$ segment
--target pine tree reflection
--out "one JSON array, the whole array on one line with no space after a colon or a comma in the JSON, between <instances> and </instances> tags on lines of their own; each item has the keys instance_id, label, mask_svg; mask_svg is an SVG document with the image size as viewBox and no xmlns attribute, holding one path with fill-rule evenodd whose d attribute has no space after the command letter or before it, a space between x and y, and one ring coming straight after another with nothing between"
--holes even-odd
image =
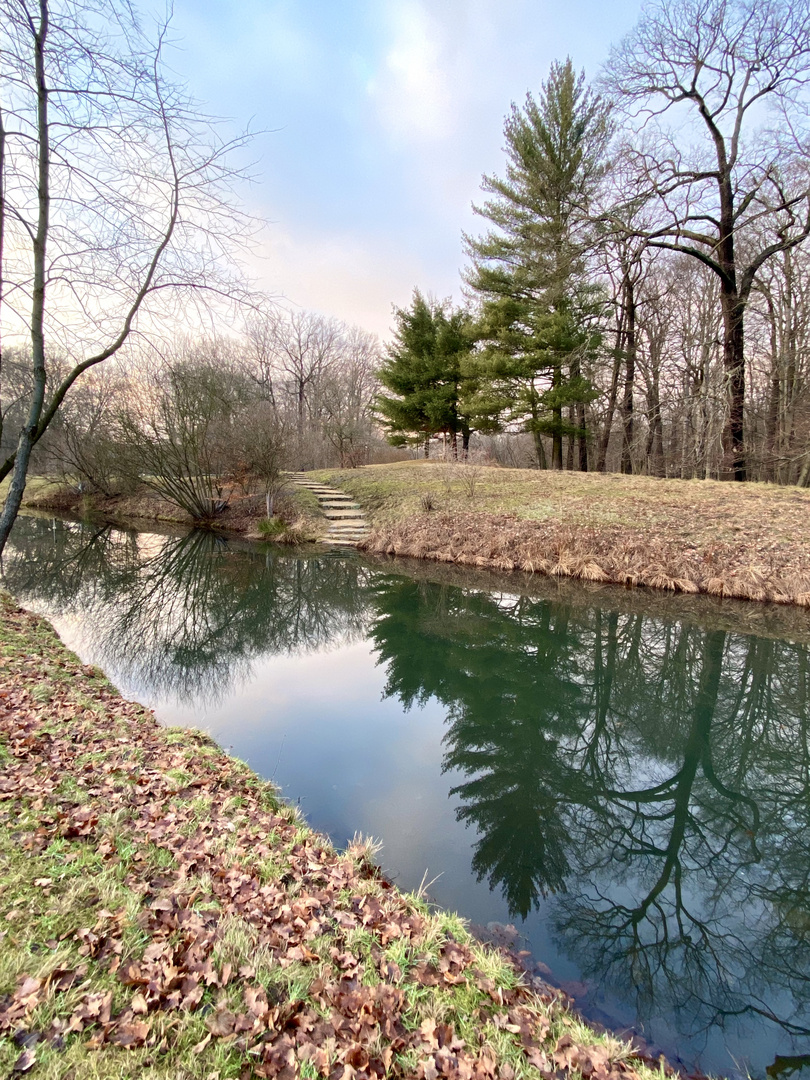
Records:
<instances>
[{"instance_id":1,"label":"pine tree reflection","mask_svg":"<svg viewBox=\"0 0 810 1080\"><path fill-rule=\"evenodd\" d=\"M445 767L467 777L452 790L462 801L458 816L478 830L473 869L502 891L513 915L526 916L545 894L567 892L552 908L558 937L594 981L634 1000L638 1015L677 1014L690 1031L737 1016L759 1014L795 1034L809 1034L810 972L810 782L807 704L807 650L802 646L594 609L423 585L392 577L375 585L379 615L372 632L388 674L387 690L407 704L434 696L448 708Z\"/></svg>"}]
</instances>

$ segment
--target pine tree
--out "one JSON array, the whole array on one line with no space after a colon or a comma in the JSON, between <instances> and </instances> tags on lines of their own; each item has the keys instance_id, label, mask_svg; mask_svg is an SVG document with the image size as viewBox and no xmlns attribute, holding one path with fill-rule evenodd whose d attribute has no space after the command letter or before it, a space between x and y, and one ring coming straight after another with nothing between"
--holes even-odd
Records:
<instances>
[{"instance_id":1,"label":"pine tree","mask_svg":"<svg viewBox=\"0 0 810 1080\"><path fill-rule=\"evenodd\" d=\"M395 309L396 329L394 340L377 374L380 383L391 394L379 394L376 401L378 415L388 431L388 441L395 445L424 442L427 457L430 438L440 434L449 435L455 450L459 435L466 452L470 435L469 419L460 404L463 377L463 362L470 350L469 315L461 309L454 311L448 302L441 303L424 297L415 289L410 308Z\"/></svg>"},{"instance_id":2,"label":"pine tree","mask_svg":"<svg viewBox=\"0 0 810 1080\"><path fill-rule=\"evenodd\" d=\"M602 172L608 133L607 107L585 84L584 75L577 75L570 60L554 64L537 101L529 93L522 109L514 105L505 123L506 179L486 176L481 187L493 197L475 210L496 227L481 238L464 237L472 263L466 281L481 302L476 335L480 345L468 368L478 385L468 404L484 430L519 423L534 435L539 465L546 466L542 435L552 438L552 468L563 468L562 446L565 435L579 439L579 468L588 469L584 406L597 395L582 373L583 363L599 344L597 321L599 298L586 280L587 210Z\"/></svg>"}]
</instances>

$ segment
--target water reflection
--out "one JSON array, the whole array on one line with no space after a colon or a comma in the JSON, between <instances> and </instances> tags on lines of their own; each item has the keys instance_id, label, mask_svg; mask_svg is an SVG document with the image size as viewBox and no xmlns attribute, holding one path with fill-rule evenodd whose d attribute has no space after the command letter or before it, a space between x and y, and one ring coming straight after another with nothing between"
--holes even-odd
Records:
<instances>
[{"instance_id":1,"label":"water reflection","mask_svg":"<svg viewBox=\"0 0 810 1080\"><path fill-rule=\"evenodd\" d=\"M181 536L153 534L76 522L57 522L35 517L22 518L4 568L4 581L14 595L42 602L61 612L81 612L85 638L92 640L101 663L125 678L182 701L216 701L249 675L252 662L261 655L309 652L362 635L369 615L366 587L369 571L357 562L326 557L278 558L279 553L238 546L211 532L193 531Z\"/></svg>"},{"instance_id":2,"label":"water reflection","mask_svg":"<svg viewBox=\"0 0 810 1080\"><path fill-rule=\"evenodd\" d=\"M445 766L469 777L452 791L463 800L458 815L478 831L473 869L503 891L513 913L525 917L546 893L568 893L552 910L557 933L591 979L634 1001L640 1017L675 1012L692 1029L748 1014L763 1015L794 1034L807 1034L810 966L810 789L806 647L610 612L444 589L391 578L375 588L381 617L372 632L388 671L388 689L407 704L435 695L448 707Z\"/></svg>"},{"instance_id":3,"label":"water reflection","mask_svg":"<svg viewBox=\"0 0 810 1080\"><path fill-rule=\"evenodd\" d=\"M728 1025L768 1044L766 1061L774 1059L776 1029L797 1038L790 1048L806 1053L810 1022L810 745L808 741L808 651L805 645L623 611L419 580L356 560L241 550L205 534L161 538L28 518L21 522L5 570L6 585L19 597L81 615L111 670L136 672L139 681L193 700L223 694L261 656L318 649L367 635L386 676L385 694L408 708L436 699L446 710L443 769L451 776L458 817L474 831L473 872L504 897L513 916L526 917L545 904L560 951L576 958L583 975L632 1009L642 1021L662 1016L686 1039ZM781 1054L770 1070L787 1076L804 1058Z\"/></svg>"}]
</instances>

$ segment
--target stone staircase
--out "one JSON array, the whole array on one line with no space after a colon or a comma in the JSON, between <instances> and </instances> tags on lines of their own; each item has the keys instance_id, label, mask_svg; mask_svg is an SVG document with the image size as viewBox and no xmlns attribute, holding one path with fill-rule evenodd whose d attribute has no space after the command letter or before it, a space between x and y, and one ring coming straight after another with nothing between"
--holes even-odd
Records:
<instances>
[{"instance_id":1,"label":"stone staircase","mask_svg":"<svg viewBox=\"0 0 810 1080\"><path fill-rule=\"evenodd\" d=\"M305 472L287 473L288 479L293 483L314 493L322 512L329 522L329 528L321 541L334 545L355 546L368 534L369 528L365 517L359 505L349 496L339 490L316 482Z\"/></svg>"}]
</instances>

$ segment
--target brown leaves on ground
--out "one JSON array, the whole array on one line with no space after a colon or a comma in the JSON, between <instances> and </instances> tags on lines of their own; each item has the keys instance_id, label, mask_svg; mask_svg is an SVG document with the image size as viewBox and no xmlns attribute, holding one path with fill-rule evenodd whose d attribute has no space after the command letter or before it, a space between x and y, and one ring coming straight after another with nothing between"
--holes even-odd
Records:
<instances>
[{"instance_id":1,"label":"brown leaves on ground","mask_svg":"<svg viewBox=\"0 0 810 1080\"><path fill-rule=\"evenodd\" d=\"M56 840L66 845L65 864L75 857L76 845L90 845L107 867L118 867L126 887L140 902L135 918L125 910L76 911L76 928L65 935L82 961L72 968L39 966L11 987L0 987L0 1039L14 1039L22 1051L13 1067L16 1074L35 1069L38 1044L60 1048L73 1038L110 1053L145 1047L171 1054L164 1030L194 1016L203 1020L190 1055L201 1060L214 1042L229 1048L241 1063L241 1076L294 1078L303 1066L330 1080L415 1076L428 1080L512 1080L516 1065L496 1056L491 1036L509 1036L513 1060L548 1077L569 1073L609 1080L636 1075L623 1059L612 1063L598 1047L580 1047L559 1037L566 1023L561 1003L517 980L500 987L478 969L474 948L447 935L437 938L436 922L377 876L367 863L337 854L322 838L300 827L290 811L268 805L267 791L239 764L192 734L173 742L146 709L127 703L50 638L50 645L6 665L0 676L0 742L7 756L0 779L0 824L31 860L39 860ZM0 600L3 633L42 635L42 622ZM247 942L248 960L225 960L228 931L236 925ZM60 876L51 869L32 880L43 897L59 895ZM443 1017L464 1016L466 1039L449 1022L425 1017L424 1004L432 1001ZM453 1012L456 992L477 993L474 1017ZM299 994L291 998L283 978L289 968L304 975ZM45 1031L36 1027L43 1005L51 1018ZM34 693L46 683L51 694L45 706ZM10 930L0 948L15 947ZM45 951L60 947L54 940L45 942ZM53 680L54 664L65 677ZM385 953L394 944L397 960Z\"/></svg>"}]
</instances>

